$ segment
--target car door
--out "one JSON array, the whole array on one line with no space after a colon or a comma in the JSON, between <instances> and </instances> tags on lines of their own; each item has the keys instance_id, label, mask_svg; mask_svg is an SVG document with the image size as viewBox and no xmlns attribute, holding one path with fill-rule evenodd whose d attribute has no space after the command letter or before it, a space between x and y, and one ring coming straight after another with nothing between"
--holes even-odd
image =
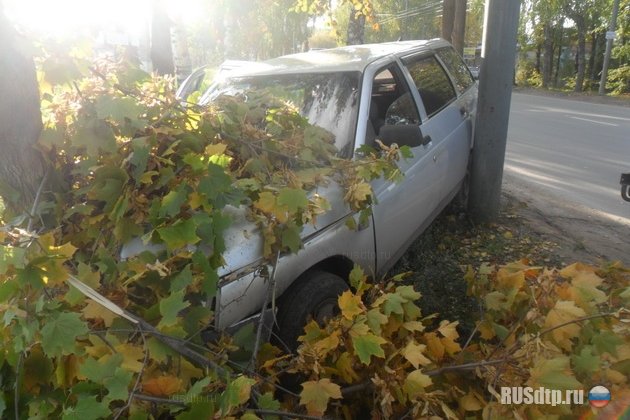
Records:
<instances>
[{"instance_id":1,"label":"car door","mask_svg":"<svg viewBox=\"0 0 630 420\"><path fill-rule=\"evenodd\" d=\"M403 57L404 67L415 85L424 109L422 128L423 135L431 138L432 147L431 158L434 162L437 180L435 187L436 193L437 207L441 210L451 199L465 175L470 149L471 130L469 113L464 109L458 101L457 92L450 77L436 56L432 53L427 53Z\"/></svg>"},{"instance_id":2,"label":"car door","mask_svg":"<svg viewBox=\"0 0 630 420\"><path fill-rule=\"evenodd\" d=\"M377 273L381 274L396 260L414 238L419 230L424 227L436 208L438 200L438 192L435 188L439 177L433 157L434 144L410 144L413 155L412 159L402 159L398 164L404 178L398 183L382 179L374 181L372 185L377 204L372 208L375 234L376 258ZM363 97L370 101L365 143L374 145L375 138L383 138L384 131L416 129L419 134L420 118L415 95L397 62L377 71L374 77L367 81L368 86L364 85L364 89L369 89L372 95Z\"/></svg>"}]
</instances>

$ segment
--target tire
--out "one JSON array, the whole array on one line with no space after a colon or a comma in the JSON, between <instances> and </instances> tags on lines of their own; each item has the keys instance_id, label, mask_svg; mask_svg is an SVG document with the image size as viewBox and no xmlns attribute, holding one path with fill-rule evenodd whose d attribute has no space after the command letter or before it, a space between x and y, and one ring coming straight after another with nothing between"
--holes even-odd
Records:
<instances>
[{"instance_id":1,"label":"tire","mask_svg":"<svg viewBox=\"0 0 630 420\"><path fill-rule=\"evenodd\" d=\"M276 337L281 347L285 347L292 352L296 350L298 344L297 338L303 334L305 325L312 319L316 320L320 324L339 313L337 299L344 291L348 290L348 286L342 278L334 274L323 271L309 271L296 280L281 297L278 302L277 323Z\"/></svg>"}]
</instances>

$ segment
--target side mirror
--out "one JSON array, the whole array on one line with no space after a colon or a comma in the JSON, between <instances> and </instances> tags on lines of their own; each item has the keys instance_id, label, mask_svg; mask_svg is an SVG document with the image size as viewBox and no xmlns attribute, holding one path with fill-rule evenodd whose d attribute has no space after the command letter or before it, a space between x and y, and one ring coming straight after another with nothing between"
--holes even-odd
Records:
<instances>
[{"instance_id":1,"label":"side mirror","mask_svg":"<svg viewBox=\"0 0 630 420\"><path fill-rule=\"evenodd\" d=\"M427 145L431 140L430 136L423 136L420 126L413 124L392 125L386 124L381 127L377 138L383 142L383 144L388 145L395 143L402 146L416 147L422 145Z\"/></svg>"}]
</instances>

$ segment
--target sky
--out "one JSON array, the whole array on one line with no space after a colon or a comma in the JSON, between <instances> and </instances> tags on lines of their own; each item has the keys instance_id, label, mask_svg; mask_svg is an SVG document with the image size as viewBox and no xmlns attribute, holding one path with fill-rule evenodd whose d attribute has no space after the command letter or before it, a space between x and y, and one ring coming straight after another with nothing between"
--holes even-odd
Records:
<instances>
[{"instance_id":1,"label":"sky","mask_svg":"<svg viewBox=\"0 0 630 420\"><path fill-rule=\"evenodd\" d=\"M100 29L117 30L124 32L132 36L139 36L150 20L150 0L2 0L7 17L19 27L30 33L58 38L70 38L80 35L93 34ZM204 0L166 0L170 16L181 19L185 23L193 23L200 14L199 12Z\"/></svg>"}]
</instances>

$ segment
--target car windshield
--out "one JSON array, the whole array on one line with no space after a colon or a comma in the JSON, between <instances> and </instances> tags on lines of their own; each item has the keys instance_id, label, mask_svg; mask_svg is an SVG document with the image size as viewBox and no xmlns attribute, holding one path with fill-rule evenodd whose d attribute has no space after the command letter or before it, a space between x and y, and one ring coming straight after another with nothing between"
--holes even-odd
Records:
<instances>
[{"instance_id":1,"label":"car windshield","mask_svg":"<svg viewBox=\"0 0 630 420\"><path fill-rule=\"evenodd\" d=\"M312 124L328 130L335 136L335 145L340 157L351 157L354 145L354 136L358 109L360 72L339 72L335 73L309 73L240 77L230 78L212 88L204 96L201 102L206 103L224 95L234 96L239 95L246 97L258 92L268 92L280 99L291 103L299 109L301 114Z\"/></svg>"}]
</instances>

